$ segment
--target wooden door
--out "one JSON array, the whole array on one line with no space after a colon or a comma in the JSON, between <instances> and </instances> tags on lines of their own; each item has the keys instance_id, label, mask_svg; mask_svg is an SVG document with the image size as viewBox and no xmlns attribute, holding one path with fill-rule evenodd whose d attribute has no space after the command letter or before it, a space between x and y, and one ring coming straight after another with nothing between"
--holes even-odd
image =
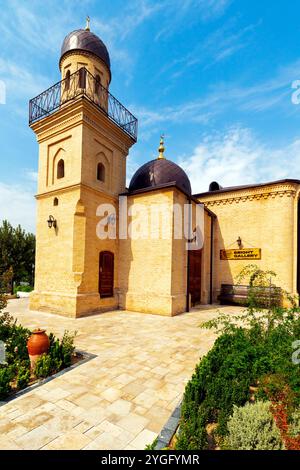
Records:
<instances>
[{"instance_id":1,"label":"wooden door","mask_svg":"<svg viewBox=\"0 0 300 470\"><path fill-rule=\"evenodd\" d=\"M99 266L99 289L100 297L104 298L107 297L113 297L114 291L113 293L114 287L114 254L108 251L103 251L100 253Z\"/></svg>"},{"instance_id":2,"label":"wooden door","mask_svg":"<svg viewBox=\"0 0 300 470\"><path fill-rule=\"evenodd\" d=\"M189 253L189 292L191 295L191 301L192 305L200 303L201 299L201 268L202 254L202 250L190 250Z\"/></svg>"}]
</instances>

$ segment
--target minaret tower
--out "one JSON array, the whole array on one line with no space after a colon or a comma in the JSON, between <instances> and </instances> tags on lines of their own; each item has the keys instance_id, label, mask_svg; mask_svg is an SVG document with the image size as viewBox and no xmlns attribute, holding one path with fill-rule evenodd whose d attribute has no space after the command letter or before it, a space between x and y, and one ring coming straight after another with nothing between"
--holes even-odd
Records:
<instances>
[{"instance_id":1,"label":"minaret tower","mask_svg":"<svg viewBox=\"0 0 300 470\"><path fill-rule=\"evenodd\" d=\"M126 157L137 136L137 119L109 93L109 87L111 79L110 58L105 45L90 29L90 21L88 17L86 28L74 31L67 35L62 46L60 61L61 81L30 101L30 126L36 134L39 145L39 160L37 204L37 233L35 289L30 298L30 309L53 312L72 317L83 316L94 312L118 308L119 302L119 255L117 239L99 239L95 231L98 223L97 208L102 204L113 204L118 215L118 194L125 192L126 168Z\"/></svg>"}]
</instances>

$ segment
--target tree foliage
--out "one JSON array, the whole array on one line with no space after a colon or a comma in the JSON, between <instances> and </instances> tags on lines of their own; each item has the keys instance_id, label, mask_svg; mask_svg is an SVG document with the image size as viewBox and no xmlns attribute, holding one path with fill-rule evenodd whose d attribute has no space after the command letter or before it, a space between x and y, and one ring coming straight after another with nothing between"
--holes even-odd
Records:
<instances>
[{"instance_id":1,"label":"tree foliage","mask_svg":"<svg viewBox=\"0 0 300 470\"><path fill-rule=\"evenodd\" d=\"M32 286L33 282L33 274L35 259L35 238L34 234L25 232L19 224L15 229L8 221L4 220L0 228L0 275L3 276L12 269L13 275L13 281L17 283L24 282L29 282Z\"/></svg>"}]
</instances>

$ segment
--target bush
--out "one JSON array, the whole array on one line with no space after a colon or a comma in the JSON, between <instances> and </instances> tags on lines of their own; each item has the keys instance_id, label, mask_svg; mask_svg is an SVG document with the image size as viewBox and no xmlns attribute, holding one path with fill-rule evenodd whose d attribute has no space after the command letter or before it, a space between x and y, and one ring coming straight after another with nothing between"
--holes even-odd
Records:
<instances>
[{"instance_id":1,"label":"bush","mask_svg":"<svg viewBox=\"0 0 300 470\"><path fill-rule=\"evenodd\" d=\"M217 424L214 434L218 441L224 439L228 434L227 422L232 414L234 405L240 407L246 404L250 397L250 385L255 387L255 398L264 401L280 402L283 389L287 403L287 413L291 414L295 409L300 407L300 382L299 365L292 362L293 342L300 338L300 327L299 308L293 307L286 309L279 307L273 307L266 311L256 310L252 307L238 316L226 315L220 315L217 319L207 322L204 326L208 328L217 328L220 335L213 347L196 368L195 372L186 387L183 401L179 436L176 447L179 450L196 450L208 448L208 438L206 430L207 425L211 423Z\"/></svg>"},{"instance_id":2,"label":"bush","mask_svg":"<svg viewBox=\"0 0 300 470\"><path fill-rule=\"evenodd\" d=\"M27 364L27 367L23 365L24 366L19 366L17 376L17 386L20 390L26 387L28 384L30 380L30 368Z\"/></svg>"},{"instance_id":3,"label":"bush","mask_svg":"<svg viewBox=\"0 0 300 470\"><path fill-rule=\"evenodd\" d=\"M72 357L75 348L74 343L74 339L77 333L71 334L66 330L61 341L61 342L52 334L49 335L50 346L48 354L43 355L38 359L34 373L39 378L46 377L59 371L63 367L69 367L72 361Z\"/></svg>"},{"instance_id":4,"label":"bush","mask_svg":"<svg viewBox=\"0 0 300 470\"><path fill-rule=\"evenodd\" d=\"M51 356L48 354L44 354L37 360L35 368L34 373L37 378L45 378L51 375L52 369L52 363Z\"/></svg>"},{"instance_id":5,"label":"bush","mask_svg":"<svg viewBox=\"0 0 300 470\"><path fill-rule=\"evenodd\" d=\"M14 294L16 294L18 292L24 292L28 293L32 292L33 288L34 287L30 286L26 285L27 286L21 285L19 285L14 287Z\"/></svg>"},{"instance_id":6,"label":"bush","mask_svg":"<svg viewBox=\"0 0 300 470\"><path fill-rule=\"evenodd\" d=\"M62 361L65 367L69 367L71 364L72 356L74 352L75 348L74 344L74 340L77 333L71 334L67 329L64 333L61 343L61 347Z\"/></svg>"},{"instance_id":7,"label":"bush","mask_svg":"<svg viewBox=\"0 0 300 470\"><path fill-rule=\"evenodd\" d=\"M255 378L251 364L256 360L259 353L251 343L247 332L238 328L234 333L223 335L217 339L212 349L201 361L186 388L183 401L180 431L176 447L179 450L189 450L206 449L208 445L206 431L206 425L211 422L218 422L216 433L222 436L226 435L227 431L226 423L233 410L233 405L243 405L250 397L249 387L254 382Z\"/></svg>"},{"instance_id":8,"label":"bush","mask_svg":"<svg viewBox=\"0 0 300 470\"><path fill-rule=\"evenodd\" d=\"M63 364L62 355L62 350L61 345L58 339L57 339L52 335L50 335L49 340L50 338L50 342L49 355L51 359L51 372L54 373L60 370Z\"/></svg>"},{"instance_id":9,"label":"bush","mask_svg":"<svg viewBox=\"0 0 300 470\"><path fill-rule=\"evenodd\" d=\"M27 348L27 343L28 339L31 334L30 330L19 325L17 325L17 321L7 312L1 314L1 295L0 297L0 341L5 342L6 356L6 364L0 366L0 398L5 398L13 388L23 389L27 386L30 380L30 363ZM70 367L74 350L74 340L76 333L72 334L66 331L61 341L50 333L49 338L50 343L49 354L43 356L37 361L35 373L38 378L44 378L59 371L63 367ZM3 305L6 306L6 301L3 297Z\"/></svg>"},{"instance_id":10,"label":"bush","mask_svg":"<svg viewBox=\"0 0 300 470\"><path fill-rule=\"evenodd\" d=\"M290 436L294 437L298 437L300 434L300 409L298 409L294 411L291 416L290 423L289 432Z\"/></svg>"},{"instance_id":11,"label":"bush","mask_svg":"<svg viewBox=\"0 0 300 470\"><path fill-rule=\"evenodd\" d=\"M233 450L283 450L284 447L281 439L280 432L277 428L270 410L271 403L259 401L254 404L248 403L242 407L234 407L234 411L227 424L228 431L229 433L224 442L225 444L225 448Z\"/></svg>"},{"instance_id":12,"label":"bush","mask_svg":"<svg viewBox=\"0 0 300 470\"><path fill-rule=\"evenodd\" d=\"M0 398L2 399L6 397L9 393L11 390L10 382L13 380L14 374L14 368L9 366L0 366Z\"/></svg>"}]
</instances>

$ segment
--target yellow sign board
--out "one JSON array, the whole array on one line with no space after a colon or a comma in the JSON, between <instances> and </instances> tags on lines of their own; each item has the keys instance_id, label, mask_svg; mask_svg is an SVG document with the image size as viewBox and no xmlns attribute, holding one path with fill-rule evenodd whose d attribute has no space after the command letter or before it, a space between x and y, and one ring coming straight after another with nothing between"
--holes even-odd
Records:
<instances>
[{"instance_id":1,"label":"yellow sign board","mask_svg":"<svg viewBox=\"0 0 300 470\"><path fill-rule=\"evenodd\" d=\"M261 259L261 249L259 248L243 248L241 249L236 249L220 250L220 259L223 260L244 260L242 259L250 260Z\"/></svg>"}]
</instances>

